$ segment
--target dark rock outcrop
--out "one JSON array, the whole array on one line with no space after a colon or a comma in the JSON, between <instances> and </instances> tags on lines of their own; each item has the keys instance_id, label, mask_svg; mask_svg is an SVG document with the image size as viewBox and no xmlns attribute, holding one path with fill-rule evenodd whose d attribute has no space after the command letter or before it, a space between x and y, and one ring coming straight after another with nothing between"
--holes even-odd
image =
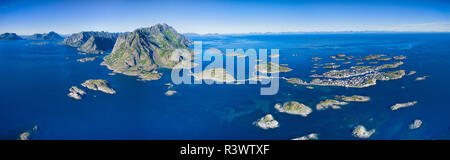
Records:
<instances>
[{"instance_id":1,"label":"dark rock outcrop","mask_svg":"<svg viewBox=\"0 0 450 160\"><path fill-rule=\"evenodd\" d=\"M116 40L119 35L118 33L98 32L79 32L81 33L76 33L64 39L64 40L61 44L67 45L73 47L77 47L78 50L84 52L92 54L102 54L113 48Z\"/></svg>"}]
</instances>

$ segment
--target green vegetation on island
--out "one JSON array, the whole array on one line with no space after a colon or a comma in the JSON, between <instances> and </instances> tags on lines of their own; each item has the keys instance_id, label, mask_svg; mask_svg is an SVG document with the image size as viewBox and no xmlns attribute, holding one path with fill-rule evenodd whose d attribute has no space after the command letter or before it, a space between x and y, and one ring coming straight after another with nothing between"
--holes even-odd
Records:
<instances>
[{"instance_id":1,"label":"green vegetation on island","mask_svg":"<svg viewBox=\"0 0 450 160\"><path fill-rule=\"evenodd\" d=\"M139 75L138 78L139 78L138 80L142 81L146 81L157 80L161 78L162 77L162 73L156 72L158 71L153 71L151 72L141 72L143 73Z\"/></svg>"},{"instance_id":2,"label":"green vegetation on island","mask_svg":"<svg viewBox=\"0 0 450 160\"><path fill-rule=\"evenodd\" d=\"M392 59L393 58L388 57L386 58L381 58L375 59L378 61L388 61Z\"/></svg>"},{"instance_id":3,"label":"green vegetation on island","mask_svg":"<svg viewBox=\"0 0 450 160\"><path fill-rule=\"evenodd\" d=\"M342 105L346 105L348 104L347 102L343 102L331 99L327 99L325 100L320 102L316 105L316 109L319 110L323 110L327 109L331 107L333 109L340 109Z\"/></svg>"},{"instance_id":4,"label":"green vegetation on island","mask_svg":"<svg viewBox=\"0 0 450 160\"><path fill-rule=\"evenodd\" d=\"M271 114L268 114L266 115L258 120L259 121L254 122L254 124L261 128L266 130L267 129L271 129L279 127L279 125L278 121L275 120Z\"/></svg>"},{"instance_id":5,"label":"green vegetation on island","mask_svg":"<svg viewBox=\"0 0 450 160\"><path fill-rule=\"evenodd\" d=\"M337 99L348 102L365 102L370 101L370 97L365 96L355 95L349 96L341 95L339 96L335 96L336 98Z\"/></svg>"},{"instance_id":6,"label":"green vegetation on island","mask_svg":"<svg viewBox=\"0 0 450 160\"><path fill-rule=\"evenodd\" d=\"M117 92L114 89L110 88L107 81L106 80L98 79L90 79L81 84L82 86L92 90L96 90L101 91L105 93L111 94L115 94Z\"/></svg>"},{"instance_id":7,"label":"green vegetation on island","mask_svg":"<svg viewBox=\"0 0 450 160\"><path fill-rule=\"evenodd\" d=\"M405 70L399 70L395 71L387 72L382 72L382 73L376 76L377 80L393 80L402 78L405 74Z\"/></svg>"},{"instance_id":8,"label":"green vegetation on island","mask_svg":"<svg viewBox=\"0 0 450 160\"><path fill-rule=\"evenodd\" d=\"M404 63L400 61L401 62L390 63L392 64L386 64L376 67L376 70L386 69L393 68L397 68L399 66L404 64Z\"/></svg>"},{"instance_id":9,"label":"green vegetation on island","mask_svg":"<svg viewBox=\"0 0 450 160\"><path fill-rule=\"evenodd\" d=\"M284 112L290 114L296 115L300 115L304 117L308 116L312 111L312 109L305 105L301 103L294 101L288 101L290 102L286 102L282 105L277 103L275 106L276 109L280 112Z\"/></svg>"},{"instance_id":10,"label":"green vegetation on island","mask_svg":"<svg viewBox=\"0 0 450 160\"><path fill-rule=\"evenodd\" d=\"M365 57L362 58L362 60L369 60L378 59L378 58L386 56L387 55L381 54L377 54L375 55L369 55Z\"/></svg>"}]
</instances>

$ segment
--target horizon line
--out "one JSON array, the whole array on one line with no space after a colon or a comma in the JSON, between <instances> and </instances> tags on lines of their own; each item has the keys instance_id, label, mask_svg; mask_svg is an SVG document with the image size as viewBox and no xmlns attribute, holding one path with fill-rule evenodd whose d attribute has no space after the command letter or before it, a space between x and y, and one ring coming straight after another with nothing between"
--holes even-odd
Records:
<instances>
[{"instance_id":1,"label":"horizon line","mask_svg":"<svg viewBox=\"0 0 450 160\"><path fill-rule=\"evenodd\" d=\"M366 31L353 31L349 30L351 31L297 31L277 32L244 32L238 33L240 32L232 33L205 33L187 32L181 33L179 34L187 35L191 34L192 35L256 35L283 34L314 34L335 33L450 33L450 31L392 31L388 30L372 31L368 30ZM82 31L71 33L60 33L53 31L58 34L63 35L71 35L76 33L85 32L100 32L119 33L123 33L132 32L134 31L113 32L102 30L84 30L86 31ZM22 36L30 36L34 34L17 34L16 32L17 35ZM51 31L47 31L49 32L43 32L33 33L35 34L39 34L53 32ZM16 33L14 32L3 32L0 34L9 33Z\"/></svg>"}]
</instances>

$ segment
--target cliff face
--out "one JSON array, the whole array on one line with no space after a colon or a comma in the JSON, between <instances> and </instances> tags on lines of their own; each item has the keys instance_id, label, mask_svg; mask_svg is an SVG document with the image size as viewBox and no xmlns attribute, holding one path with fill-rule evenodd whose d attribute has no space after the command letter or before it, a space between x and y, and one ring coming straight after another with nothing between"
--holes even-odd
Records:
<instances>
[{"instance_id":1,"label":"cliff face","mask_svg":"<svg viewBox=\"0 0 450 160\"><path fill-rule=\"evenodd\" d=\"M0 40L19 40L23 39L14 33L5 33L0 35Z\"/></svg>"},{"instance_id":2,"label":"cliff face","mask_svg":"<svg viewBox=\"0 0 450 160\"><path fill-rule=\"evenodd\" d=\"M64 40L61 44L67 45L73 47L77 47L78 50L81 51L92 54L102 54L109 50L113 48L115 42L119 34L118 33L98 32L79 32L81 33L76 33L64 39Z\"/></svg>"},{"instance_id":3,"label":"cliff face","mask_svg":"<svg viewBox=\"0 0 450 160\"><path fill-rule=\"evenodd\" d=\"M63 39L63 37L62 37L58 34L52 31L51 32L42 34L34 34L27 39L38 40L56 40Z\"/></svg>"},{"instance_id":4,"label":"cliff face","mask_svg":"<svg viewBox=\"0 0 450 160\"><path fill-rule=\"evenodd\" d=\"M172 53L177 49L187 49L192 42L177 32L171 27L166 24L158 24L151 27L137 29L133 32L120 35L115 44L112 53L105 57L102 65L106 65L110 69L116 72L123 73L129 75L140 75L144 73L160 67L165 68L172 68L184 59L180 56L187 53Z\"/></svg>"}]
</instances>

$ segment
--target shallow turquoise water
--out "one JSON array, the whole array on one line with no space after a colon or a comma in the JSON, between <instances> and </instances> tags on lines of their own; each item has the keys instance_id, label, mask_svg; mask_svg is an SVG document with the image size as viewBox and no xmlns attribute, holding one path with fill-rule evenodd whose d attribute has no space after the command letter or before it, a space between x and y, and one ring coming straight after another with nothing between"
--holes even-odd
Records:
<instances>
[{"instance_id":1,"label":"shallow turquoise water","mask_svg":"<svg viewBox=\"0 0 450 160\"><path fill-rule=\"evenodd\" d=\"M307 79L314 67L310 57L327 57L341 53L360 57L371 54L406 55L405 65L398 67L407 71L416 70L417 74L397 80L380 82L375 86L360 89L337 87L316 87L312 91L301 86L294 86L281 80L279 93L271 96L260 96L260 85L176 85L173 89L179 93L170 97L163 95L167 88L166 83L171 82L169 70L160 70L165 74L161 80L146 82L136 81L137 78L118 74L113 76L107 74L111 72L105 67L100 65L101 57L92 62L80 63L75 60L86 56L77 54L76 49L59 45L54 41L47 45L34 45L28 40L0 42L0 71L2 75L0 93L0 139L16 139L18 134L38 124L39 130L33 135L32 139L289 139L312 133L318 133L320 139L354 139L351 134L353 128L360 124L377 131L370 139L450 139L450 106L445 102L448 97L450 88L447 84L450 79L449 73L450 61L450 35L437 34L307 34L291 35L191 36L191 40L202 40L204 49L214 47L223 50L227 48L253 48L280 49L280 63L286 63L294 71L280 74L285 77L298 77ZM313 108L319 101L339 95L352 95L354 94L370 96L372 101L364 103L351 103L338 110L313 111L308 117L304 117L279 113L273 108L274 104L291 100L303 103ZM87 90L88 94L79 102L66 96L70 87L74 85L79 86L85 79L99 78L108 80L118 94L108 95L101 92ZM262 130L251 123L267 113L271 113L280 123L280 128L269 130ZM392 104L417 100L418 104L412 107L395 111L389 109ZM409 130L408 125L415 119L421 119L424 125L416 130ZM423 81L413 81L417 76L431 76ZM317 69L317 74L327 70ZM291 56L295 52L299 56Z\"/></svg>"}]
</instances>

